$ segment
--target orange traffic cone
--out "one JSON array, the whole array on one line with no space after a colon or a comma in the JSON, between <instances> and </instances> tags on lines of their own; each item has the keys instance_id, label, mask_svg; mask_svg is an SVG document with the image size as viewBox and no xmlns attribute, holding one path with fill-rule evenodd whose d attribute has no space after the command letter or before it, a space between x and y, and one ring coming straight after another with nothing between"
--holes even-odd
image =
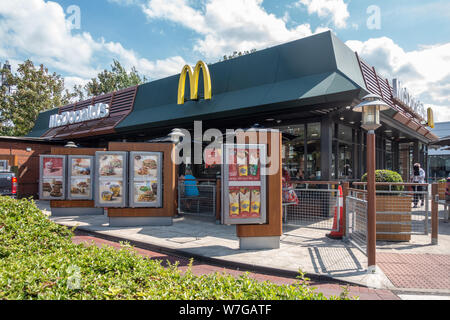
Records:
<instances>
[{"instance_id":1,"label":"orange traffic cone","mask_svg":"<svg viewBox=\"0 0 450 320\"><path fill-rule=\"evenodd\" d=\"M342 187L338 186L339 195L339 199L338 206L335 206L335 211L333 225L333 229L330 233L326 234L326 236L332 239L342 239L344 231L343 228L343 194ZM338 207L339 209L339 227L337 226L338 224L337 219L338 221L337 213Z\"/></svg>"}]
</instances>

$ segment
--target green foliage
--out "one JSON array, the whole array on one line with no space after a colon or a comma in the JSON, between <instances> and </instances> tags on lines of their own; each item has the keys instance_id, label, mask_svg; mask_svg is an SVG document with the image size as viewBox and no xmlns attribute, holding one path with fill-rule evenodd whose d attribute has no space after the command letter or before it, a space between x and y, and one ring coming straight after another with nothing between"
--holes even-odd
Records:
<instances>
[{"instance_id":1,"label":"green foliage","mask_svg":"<svg viewBox=\"0 0 450 320\"><path fill-rule=\"evenodd\" d=\"M239 51L234 51L232 55L225 55L223 56L223 61L228 60L239 57L245 55L253 53L257 51L256 49L251 49L253 50L247 51L247 50L243 52ZM222 60L219 60L219 62L222 61Z\"/></svg>"},{"instance_id":2,"label":"green foliage","mask_svg":"<svg viewBox=\"0 0 450 320\"><path fill-rule=\"evenodd\" d=\"M147 81L146 76L141 77L134 66L129 74L119 61L114 60L111 66L111 71L107 70L106 69L98 74L96 78L92 78L85 86L78 85L74 86L74 92L79 100L84 100L88 98L104 94L142 84Z\"/></svg>"},{"instance_id":3,"label":"green foliage","mask_svg":"<svg viewBox=\"0 0 450 320\"><path fill-rule=\"evenodd\" d=\"M57 73L50 74L47 68L42 65L35 67L32 61L28 60L19 65L16 75L7 69L1 70L9 87L11 88L11 92L8 92L8 87L4 85L0 87L0 120L1 124L0 129L0 135L13 136L22 136L27 134L33 127L39 113L68 103L73 96L64 88L64 80Z\"/></svg>"},{"instance_id":4,"label":"green foliage","mask_svg":"<svg viewBox=\"0 0 450 320\"><path fill-rule=\"evenodd\" d=\"M375 173L375 181L378 182L386 182L401 183L404 181L403 180L400 174L394 171L388 170L376 170ZM394 186L390 189L396 191L402 191L404 190L404 186ZM376 189L379 190L389 190L389 186L377 186ZM367 182L367 173L366 173L362 176L361 181L363 182Z\"/></svg>"},{"instance_id":5,"label":"green foliage","mask_svg":"<svg viewBox=\"0 0 450 320\"><path fill-rule=\"evenodd\" d=\"M192 261L187 271L183 273L179 270L177 264L164 268L160 261L147 259L135 253L129 245L123 245L119 250L109 247L86 246L81 244L73 244L71 240L73 233L67 228L56 224L47 219L30 199L15 200L7 197L0 197L0 299L156 299L209 299L230 299L234 300L249 299L308 299L321 300L326 298L309 287L302 273L298 282L294 285L279 286L269 282L258 282L245 274L237 278L229 275L215 273L196 277L191 270ZM348 299L345 290L342 295L330 299Z\"/></svg>"}]
</instances>

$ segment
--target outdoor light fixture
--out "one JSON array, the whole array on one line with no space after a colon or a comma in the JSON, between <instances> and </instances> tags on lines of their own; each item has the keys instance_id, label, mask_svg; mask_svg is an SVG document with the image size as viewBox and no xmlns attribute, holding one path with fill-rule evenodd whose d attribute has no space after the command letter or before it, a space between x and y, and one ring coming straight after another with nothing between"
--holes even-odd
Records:
<instances>
[{"instance_id":1,"label":"outdoor light fixture","mask_svg":"<svg viewBox=\"0 0 450 320\"><path fill-rule=\"evenodd\" d=\"M368 259L368 269L369 273L374 273L376 270L376 182L375 178L376 162L376 145L375 130L381 126L380 121L380 111L389 109L389 107L386 103L382 101L380 96L372 94L370 94L363 97L362 102L353 108L353 111L362 112L362 118L361 127L368 131L366 138L366 150L367 186L367 243L366 252Z\"/></svg>"},{"instance_id":2,"label":"outdoor light fixture","mask_svg":"<svg viewBox=\"0 0 450 320\"><path fill-rule=\"evenodd\" d=\"M176 143L179 142L180 138L185 137L185 135L182 131L181 129L176 128L174 129L173 129L171 133L167 134L170 136L172 142Z\"/></svg>"},{"instance_id":3,"label":"outdoor light fixture","mask_svg":"<svg viewBox=\"0 0 450 320\"><path fill-rule=\"evenodd\" d=\"M364 97L362 102L353 108L353 111L358 112L362 112L362 123L361 127L368 131L375 130L381 126L380 121L380 111L388 110L390 107L386 103L382 101L380 96L373 94L369 94Z\"/></svg>"},{"instance_id":4,"label":"outdoor light fixture","mask_svg":"<svg viewBox=\"0 0 450 320\"><path fill-rule=\"evenodd\" d=\"M77 148L77 146L73 141L69 141L64 147L69 148Z\"/></svg>"}]
</instances>

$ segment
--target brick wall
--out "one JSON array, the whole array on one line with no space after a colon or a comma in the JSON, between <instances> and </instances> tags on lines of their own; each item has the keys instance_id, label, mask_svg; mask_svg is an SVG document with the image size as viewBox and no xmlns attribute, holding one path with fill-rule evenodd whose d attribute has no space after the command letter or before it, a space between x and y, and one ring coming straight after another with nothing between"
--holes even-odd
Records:
<instances>
[{"instance_id":1,"label":"brick wall","mask_svg":"<svg viewBox=\"0 0 450 320\"><path fill-rule=\"evenodd\" d=\"M18 169L18 195L21 197L28 197L30 196L37 197L38 193L39 169L39 155L44 154L50 154L52 146L56 144L48 144L30 141L0 140L0 156L16 156ZM31 148L31 151L27 151L26 148Z\"/></svg>"}]
</instances>

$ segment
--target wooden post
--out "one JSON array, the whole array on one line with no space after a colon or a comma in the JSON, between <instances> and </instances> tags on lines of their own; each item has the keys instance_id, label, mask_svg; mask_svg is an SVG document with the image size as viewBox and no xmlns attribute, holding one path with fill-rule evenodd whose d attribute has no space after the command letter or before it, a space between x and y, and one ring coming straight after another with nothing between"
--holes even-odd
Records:
<instances>
[{"instance_id":1,"label":"wooden post","mask_svg":"<svg viewBox=\"0 0 450 320\"><path fill-rule=\"evenodd\" d=\"M438 222L439 218L438 211L438 204L437 200L438 194L438 186L437 182L432 184L431 203L431 225L432 229L431 234L431 240L432 244L438 244Z\"/></svg>"},{"instance_id":2,"label":"wooden post","mask_svg":"<svg viewBox=\"0 0 450 320\"><path fill-rule=\"evenodd\" d=\"M282 172L281 168L282 164L281 154L282 138L281 133L276 133L268 131L267 136L267 151L273 158L275 154L278 158L279 168L278 173L267 176L267 187L266 191L267 205L267 223L259 225L237 225L237 235L239 238L262 237L280 237L282 234ZM273 133L274 134L278 134L277 138L278 150L275 150L271 143Z\"/></svg>"},{"instance_id":3,"label":"wooden post","mask_svg":"<svg viewBox=\"0 0 450 320\"><path fill-rule=\"evenodd\" d=\"M369 271L375 270L376 262L376 197L375 174L375 165L376 161L375 156L375 146L376 142L375 137L375 132L371 129L367 134L367 247L368 267Z\"/></svg>"}]
</instances>

